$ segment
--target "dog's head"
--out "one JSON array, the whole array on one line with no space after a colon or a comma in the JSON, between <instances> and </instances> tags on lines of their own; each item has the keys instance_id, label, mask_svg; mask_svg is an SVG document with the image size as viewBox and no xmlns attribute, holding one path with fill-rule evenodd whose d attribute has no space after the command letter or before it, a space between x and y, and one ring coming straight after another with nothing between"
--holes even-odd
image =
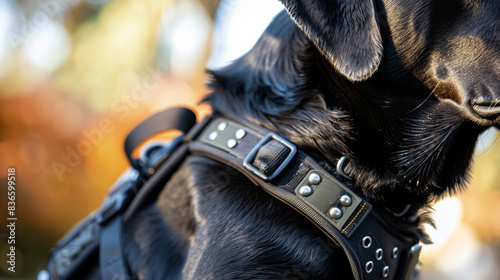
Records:
<instances>
[{"instance_id":1,"label":"dog's head","mask_svg":"<svg viewBox=\"0 0 500 280\"><path fill-rule=\"evenodd\" d=\"M500 2L488 0L281 0L288 12L278 14L251 51L227 68L212 72L214 80L210 85L216 93L207 98L215 110L244 117L279 132L306 150L318 153L331 163L344 154L351 159L345 171L354 177L357 186L366 193L380 192L381 201L398 191L409 200L418 197L422 200L456 190L464 186L471 163L475 144L480 133L490 126L500 127L500 67L500 30L495 24L500 21Z\"/></svg>"},{"instance_id":2,"label":"dog's head","mask_svg":"<svg viewBox=\"0 0 500 280\"><path fill-rule=\"evenodd\" d=\"M500 2L490 0L329 0L281 0L295 22L339 73L351 81L356 82L378 77L377 81L392 81L399 84L400 88L407 88L402 92L417 92L413 89L423 85L433 93L430 97L454 102L466 118L482 126L500 126Z\"/></svg>"}]
</instances>

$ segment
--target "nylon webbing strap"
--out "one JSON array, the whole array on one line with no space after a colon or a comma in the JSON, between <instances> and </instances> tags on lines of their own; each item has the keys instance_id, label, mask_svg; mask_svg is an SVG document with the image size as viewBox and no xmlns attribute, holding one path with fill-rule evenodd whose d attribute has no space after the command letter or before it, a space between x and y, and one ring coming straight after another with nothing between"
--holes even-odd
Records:
<instances>
[{"instance_id":1,"label":"nylon webbing strap","mask_svg":"<svg viewBox=\"0 0 500 280\"><path fill-rule=\"evenodd\" d=\"M120 280L127 280L131 279L123 258L121 238L122 234L121 235L123 224L121 214L111 220L101 228L101 239L99 251L99 258L101 275L101 279Z\"/></svg>"},{"instance_id":2,"label":"nylon webbing strap","mask_svg":"<svg viewBox=\"0 0 500 280\"><path fill-rule=\"evenodd\" d=\"M144 121L136 127L130 132L125 140L124 148L128 159L132 166L140 171L140 166L137 159L132 158L133 150L140 145L145 140L156 134L172 130L178 130L186 134L196 123L196 116L194 112L184 107L174 107L162 111L155 114Z\"/></svg>"},{"instance_id":3,"label":"nylon webbing strap","mask_svg":"<svg viewBox=\"0 0 500 280\"><path fill-rule=\"evenodd\" d=\"M266 176L270 176L277 170L281 163L285 161L287 156L289 155L292 150L280 142L273 139L269 139L271 140L264 144L258 151L251 163L251 165L257 168L260 172Z\"/></svg>"},{"instance_id":4,"label":"nylon webbing strap","mask_svg":"<svg viewBox=\"0 0 500 280\"><path fill-rule=\"evenodd\" d=\"M412 237L404 236L393 230L371 210L372 206L358 196L342 183L333 177L311 158L296 148L294 144L279 136L262 128L247 124L242 124L223 117L212 120L196 141L190 145L192 153L207 156L234 167L271 194L294 208L307 217L343 248L351 264L355 279L411 279L414 266L412 262L418 255L413 245L419 241Z\"/></svg>"},{"instance_id":5,"label":"nylon webbing strap","mask_svg":"<svg viewBox=\"0 0 500 280\"><path fill-rule=\"evenodd\" d=\"M135 181L127 181L124 185L119 187L115 192L112 191L108 198L109 203L105 203L103 208L99 213L97 218L101 226L101 231L99 251L99 257L101 277L103 279L124 280L133 279L128 271L123 255L122 249L123 245L122 243L123 221L122 211L126 209L135 196L137 191ZM173 130L178 130L186 134L196 123L196 115L189 109L182 107L175 107L160 112L148 118L131 131L126 138L124 146L126 154L132 166L139 172L143 170L148 158L142 163L132 157L133 150L140 145L146 139L158 133ZM182 138L177 138L170 143L171 148L165 148L170 151L161 154L168 158L171 152L181 145L184 139ZM154 169L152 172L156 171L157 166L152 163L147 170ZM153 174L142 174L147 178ZM163 164L163 157L160 156L161 161Z\"/></svg>"}]
</instances>

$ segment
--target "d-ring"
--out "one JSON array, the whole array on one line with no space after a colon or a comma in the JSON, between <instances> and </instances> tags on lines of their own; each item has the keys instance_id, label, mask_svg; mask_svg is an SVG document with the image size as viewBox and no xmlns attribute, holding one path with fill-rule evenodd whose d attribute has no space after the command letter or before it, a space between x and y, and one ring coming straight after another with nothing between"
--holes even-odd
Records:
<instances>
[{"instance_id":1,"label":"d-ring","mask_svg":"<svg viewBox=\"0 0 500 280\"><path fill-rule=\"evenodd\" d=\"M348 175L344 173L344 166L347 159L347 157L346 156L342 156L338 161L337 163L336 170L338 174L347 179L352 180L352 178L348 176Z\"/></svg>"}]
</instances>

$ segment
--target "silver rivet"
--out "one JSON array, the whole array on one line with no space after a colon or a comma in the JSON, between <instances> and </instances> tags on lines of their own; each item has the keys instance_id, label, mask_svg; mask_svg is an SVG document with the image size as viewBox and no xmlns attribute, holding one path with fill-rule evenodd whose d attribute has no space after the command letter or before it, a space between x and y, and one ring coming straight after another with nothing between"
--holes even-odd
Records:
<instances>
[{"instance_id":1,"label":"silver rivet","mask_svg":"<svg viewBox=\"0 0 500 280\"><path fill-rule=\"evenodd\" d=\"M374 267L374 263L372 261L368 261L365 266L365 269L367 273L371 273L372 272Z\"/></svg>"},{"instance_id":2,"label":"silver rivet","mask_svg":"<svg viewBox=\"0 0 500 280\"><path fill-rule=\"evenodd\" d=\"M235 134L235 138L239 140L243 138L246 134L246 130L242 128L241 128L237 130Z\"/></svg>"},{"instance_id":3,"label":"silver rivet","mask_svg":"<svg viewBox=\"0 0 500 280\"><path fill-rule=\"evenodd\" d=\"M155 173L156 169L154 167L150 167L147 172L149 175L153 175Z\"/></svg>"},{"instance_id":4,"label":"silver rivet","mask_svg":"<svg viewBox=\"0 0 500 280\"><path fill-rule=\"evenodd\" d=\"M371 247L372 243L372 238L369 236L365 236L362 241L362 244L363 248L367 249Z\"/></svg>"},{"instance_id":5,"label":"silver rivet","mask_svg":"<svg viewBox=\"0 0 500 280\"><path fill-rule=\"evenodd\" d=\"M343 214L341 210L342 209L336 208L338 207L334 207L329 210L329 214L332 218L337 219L341 218Z\"/></svg>"},{"instance_id":6,"label":"silver rivet","mask_svg":"<svg viewBox=\"0 0 500 280\"><path fill-rule=\"evenodd\" d=\"M215 131L214 131L210 133L208 137L211 141L214 141L219 136L219 132Z\"/></svg>"},{"instance_id":7,"label":"silver rivet","mask_svg":"<svg viewBox=\"0 0 500 280\"><path fill-rule=\"evenodd\" d=\"M70 255L70 251L68 249L64 249L61 251L61 255L64 257L69 257Z\"/></svg>"},{"instance_id":8,"label":"silver rivet","mask_svg":"<svg viewBox=\"0 0 500 280\"><path fill-rule=\"evenodd\" d=\"M222 122L218 124L217 129L217 130L221 132L222 131L224 131L227 127L228 126L227 122Z\"/></svg>"},{"instance_id":9,"label":"silver rivet","mask_svg":"<svg viewBox=\"0 0 500 280\"><path fill-rule=\"evenodd\" d=\"M392 258L395 259L398 257L398 251L399 251L398 247L394 247L392 251Z\"/></svg>"},{"instance_id":10,"label":"silver rivet","mask_svg":"<svg viewBox=\"0 0 500 280\"><path fill-rule=\"evenodd\" d=\"M309 182L313 185L318 185L321 181L322 179L320 175L316 173L311 173L308 178Z\"/></svg>"},{"instance_id":11,"label":"silver rivet","mask_svg":"<svg viewBox=\"0 0 500 280\"><path fill-rule=\"evenodd\" d=\"M376 250L375 256L377 261L378 261L382 260L383 254L383 250L384 249L380 248Z\"/></svg>"},{"instance_id":12,"label":"silver rivet","mask_svg":"<svg viewBox=\"0 0 500 280\"><path fill-rule=\"evenodd\" d=\"M348 195L343 195L342 197L341 195L340 201L342 205L347 207L351 205L352 204L352 200L350 196Z\"/></svg>"},{"instance_id":13,"label":"silver rivet","mask_svg":"<svg viewBox=\"0 0 500 280\"><path fill-rule=\"evenodd\" d=\"M306 197L309 196L313 193L313 191L312 187L308 186L309 185L305 185L301 187L300 186L299 193L299 194Z\"/></svg>"},{"instance_id":14,"label":"silver rivet","mask_svg":"<svg viewBox=\"0 0 500 280\"><path fill-rule=\"evenodd\" d=\"M227 142L227 147L231 149L237 146L238 143L237 140L233 139L229 139Z\"/></svg>"},{"instance_id":15,"label":"silver rivet","mask_svg":"<svg viewBox=\"0 0 500 280\"><path fill-rule=\"evenodd\" d=\"M389 266L385 266L382 271L382 276L383 278L387 278L389 275L389 270L390 272Z\"/></svg>"}]
</instances>

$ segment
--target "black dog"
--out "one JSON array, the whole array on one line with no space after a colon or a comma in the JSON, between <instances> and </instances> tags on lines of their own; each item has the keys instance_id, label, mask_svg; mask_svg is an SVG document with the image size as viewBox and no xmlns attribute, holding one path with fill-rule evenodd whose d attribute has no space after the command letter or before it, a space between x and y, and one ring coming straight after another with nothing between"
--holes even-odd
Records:
<instances>
[{"instance_id":1,"label":"black dog","mask_svg":"<svg viewBox=\"0 0 500 280\"><path fill-rule=\"evenodd\" d=\"M213 91L206 99L214 111L243 118L281 134L315 157L329 170L342 155L350 158L345 171L353 179L355 192L364 196L378 210L407 230L425 236L418 227L429 219L425 215L428 204L446 194L452 194L464 188L475 144L480 133L492 126L500 127L500 28L500 2L489 0L330 0L282 0L287 10L276 17L251 51L227 68L211 72L210 87ZM352 275L344 251L327 241L326 236L305 218L252 184L246 177L220 163L198 156L189 158L164 189L157 202L144 210L126 225L126 260L132 273L140 279L351 279ZM390 212L405 212L398 219Z\"/></svg>"}]
</instances>

